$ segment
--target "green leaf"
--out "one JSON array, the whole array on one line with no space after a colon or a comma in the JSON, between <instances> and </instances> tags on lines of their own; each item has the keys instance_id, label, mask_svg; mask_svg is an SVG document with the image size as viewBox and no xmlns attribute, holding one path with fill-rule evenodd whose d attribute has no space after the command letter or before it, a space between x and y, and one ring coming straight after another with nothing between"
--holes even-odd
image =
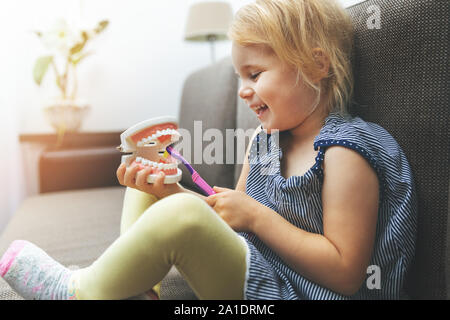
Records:
<instances>
[{"instance_id":1,"label":"green leaf","mask_svg":"<svg viewBox=\"0 0 450 320\"><path fill-rule=\"evenodd\" d=\"M50 64L51 64L53 60L53 56L45 56L38 58L35 63L33 71L33 77L36 84L40 85L42 81L42 80L46 73Z\"/></svg>"},{"instance_id":2,"label":"green leaf","mask_svg":"<svg viewBox=\"0 0 450 320\"><path fill-rule=\"evenodd\" d=\"M97 27L94 30L97 34L100 33L108 26L109 22L108 20L103 20L99 22Z\"/></svg>"},{"instance_id":3,"label":"green leaf","mask_svg":"<svg viewBox=\"0 0 450 320\"><path fill-rule=\"evenodd\" d=\"M82 36L84 40L84 42L87 42L89 40L89 36L87 32L86 31L82 31Z\"/></svg>"},{"instance_id":4,"label":"green leaf","mask_svg":"<svg viewBox=\"0 0 450 320\"><path fill-rule=\"evenodd\" d=\"M88 52L88 53L74 55L74 56L70 58L70 62L72 63L73 66L79 65L77 64L87 56L91 54L91 53Z\"/></svg>"},{"instance_id":5,"label":"green leaf","mask_svg":"<svg viewBox=\"0 0 450 320\"><path fill-rule=\"evenodd\" d=\"M86 40L85 37L83 41L76 44L70 49L70 54L73 55L81 51L84 47L86 43Z\"/></svg>"}]
</instances>

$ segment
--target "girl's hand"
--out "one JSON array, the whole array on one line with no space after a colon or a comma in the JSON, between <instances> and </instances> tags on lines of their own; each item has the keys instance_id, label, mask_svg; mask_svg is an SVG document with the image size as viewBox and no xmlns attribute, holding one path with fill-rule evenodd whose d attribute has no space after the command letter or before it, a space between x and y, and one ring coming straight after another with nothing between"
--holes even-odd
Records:
<instances>
[{"instance_id":1,"label":"girl's hand","mask_svg":"<svg viewBox=\"0 0 450 320\"><path fill-rule=\"evenodd\" d=\"M237 232L252 232L252 227L256 212L261 204L257 201L249 196L244 192L215 186L213 188L217 193L206 198L206 201L219 215L231 228Z\"/></svg>"},{"instance_id":2,"label":"girl's hand","mask_svg":"<svg viewBox=\"0 0 450 320\"><path fill-rule=\"evenodd\" d=\"M156 179L155 182L151 184L147 182L147 177L151 172L151 168L147 168L141 169L139 165L134 164L128 167L126 167L125 163L122 163L117 170L116 173L118 180L121 185L137 189L143 192L145 192L153 195L160 199L175 193L182 192L183 188L177 183L171 184L164 184L165 175L162 171Z\"/></svg>"}]
</instances>

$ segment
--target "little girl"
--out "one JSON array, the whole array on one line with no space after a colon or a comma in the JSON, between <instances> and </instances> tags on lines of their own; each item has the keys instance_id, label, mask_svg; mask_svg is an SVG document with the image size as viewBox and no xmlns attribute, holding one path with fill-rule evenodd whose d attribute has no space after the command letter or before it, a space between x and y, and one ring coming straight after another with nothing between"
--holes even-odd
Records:
<instances>
[{"instance_id":1,"label":"little girl","mask_svg":"<svg viewBox=\"0 0 450 320\"><path fill-rule=\"evenodd\" d=\"M256 114L261 123L251 140L241 174L235 190L215 187L216 195L205 197L184 189L179 184L164 186L162 176L153 184L146 184L147 170L121 165L117 171L119 182L126 187L120 237L90 266L76 271L67 270L34 245L25 241L14 241L0 261L0 275L25 299L123 299L151 290L167 273L174 264L200 299L396 299L405 297L404 282L414 251L416 227L416 208L413 182L407 160L395 140L380 126L346 115L345 107L351 99L352 77L349 58L352 44L352 26L346 12L333 0L258 0L239 10L230 29L233 65L241 79L240 96ZM368 270L377 270L375 285L367 286Z\"/></svg>"}]
</instances>

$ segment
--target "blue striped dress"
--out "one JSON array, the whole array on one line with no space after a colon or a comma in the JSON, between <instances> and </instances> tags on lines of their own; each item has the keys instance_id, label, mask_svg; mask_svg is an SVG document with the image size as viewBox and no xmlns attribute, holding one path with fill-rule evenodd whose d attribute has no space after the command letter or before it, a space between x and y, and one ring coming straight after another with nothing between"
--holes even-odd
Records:
<instances>
[{"instance_id":1,"label":"blue striped dress","mask_svg":"<svg viewBox=\"0 0 450 320\"><path fill-rule=\"evenodd\" d=\"M245 288L245 298L250 299L405 299L404 284L406 274L414 253L416 230L416 200L412 176L406 157L394 138L384 129L378 125L335 113L330 113L314 143L314 148L318 151L314 166L301 176L292 176L286 179L281 175L280 166L282 152L275 134L270 135L262 131L253 140L249 155L250 171L247 179L246 193L264 205L272 209L295 226L312 233L323 234L323 217L321 195L323 179L322 164L327 147L337 145L352 149L364 157L376 172L379 180L380 191L378 219L373 254L368 269L367 280L354 296L343 296L307 279L287 266L274 252L253 234L244 232L239 234L245 239L249 248L247 278ZM382 281L376 285L376 276ZM374 273L378 266L378 276Z\"/></svg>"}]
</instances>

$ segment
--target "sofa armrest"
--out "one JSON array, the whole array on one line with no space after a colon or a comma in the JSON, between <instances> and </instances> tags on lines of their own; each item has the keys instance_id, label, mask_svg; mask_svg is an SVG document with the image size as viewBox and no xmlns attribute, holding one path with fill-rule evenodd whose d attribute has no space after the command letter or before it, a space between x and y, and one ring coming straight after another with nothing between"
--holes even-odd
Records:
<instances>
[{"instance_id":1,"label":"sofa armrest","mask_svg":"<svg viewBox=\"0 0 450 320\"><path fill-rule=\"evenodd\" d=\"M48 150L43 152L40 158L39 168L40 184L40 192L43 193L57 191L79 189L94 188L119 185L116 176L116 171L121 161L121 154L112 146L93 147Z\"/></svg>"}]
</instances>

